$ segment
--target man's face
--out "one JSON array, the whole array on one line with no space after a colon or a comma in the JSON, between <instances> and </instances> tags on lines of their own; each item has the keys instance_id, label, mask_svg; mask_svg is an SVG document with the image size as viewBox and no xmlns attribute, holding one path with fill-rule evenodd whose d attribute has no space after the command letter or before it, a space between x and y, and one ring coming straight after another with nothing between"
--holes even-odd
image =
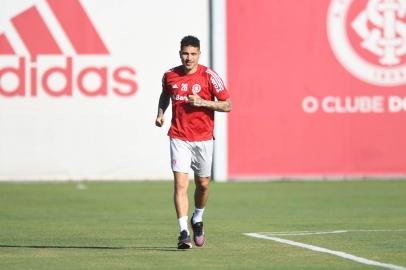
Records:
<instances>
[{"instance_id":1,"label":"man's face","mask_svg":"<svg viewBox=\"0 0 406 270\"><path fill-rule=\"evenodd\" d=\"M196 47L190 46L184 46L180 51L180 56L183 67L184 67L186 72L194 71L197 67L200 55L200 49Z\"/></svg>"}]
</instances>

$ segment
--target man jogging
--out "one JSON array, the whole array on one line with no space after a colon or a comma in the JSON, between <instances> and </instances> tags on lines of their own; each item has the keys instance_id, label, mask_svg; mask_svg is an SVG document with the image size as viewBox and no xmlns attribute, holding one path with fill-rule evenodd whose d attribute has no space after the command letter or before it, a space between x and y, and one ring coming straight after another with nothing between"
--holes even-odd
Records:
<instances>
[{"instance_id":1,"label":"man jogging","mask_svg":"<svg viewBox=\"0 0 406 270\"><path fill-rule=\"evenodd\" d=\"M205 242L205 236L203 228L203 213L208 199L209 185L212 165L213 145L214 111L231 112L231 101L230 96L221 78L212 70L198 63L200 55L200 40L193 36L187 36L182 39L179 53L182 65L173 68L165 73L162 80L162 91L159 101L157 117L155 123L160 128L164 122L164 114L169 105L170 100L172 100L172 121L168 134L170 141L171 164L174 177L174 202L180 229L180 235L178 239L178 249L188 249L192 247L188 226L188 173L191 168L194 172L195 189L194 196L195 209L190 221L193 232L193 238L195 245L201 247Z\"/></svg>"}]
</instances>

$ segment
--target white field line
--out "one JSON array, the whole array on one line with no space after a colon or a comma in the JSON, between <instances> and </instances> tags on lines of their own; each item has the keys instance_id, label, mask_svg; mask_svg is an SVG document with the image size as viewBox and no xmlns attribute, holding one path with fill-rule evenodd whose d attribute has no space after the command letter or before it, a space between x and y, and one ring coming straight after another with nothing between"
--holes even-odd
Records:
<instances>
[{"instance_id":1,"label":"white field line","mask_svg":"<svg viewBox=\"0 0 406 270\"><path fill-rule=\"evenodd\" d=\"M331 234L345 233L354 232L399 232L406 231L406 230L389 230L382 229L378 230L344 230L324 231L301 231L281 232L258 232L258 233L263 235L278 236L295 236L310 235Z\"/></svg>"},{"instance_id":2,"label":"white field line","mask_svg":"<svg viewBox=\"0 0 406 270\"><path fill-rule=\"evenodd\" d=\"M293 241L272 236L268 236L257 233L245 233L245 235L256 238L264 239L286 244L311 250L319 252L333 255L357 262L363 264L376 266L388 269L395 270L406 270L406 267L391 264L378 262L378 261L371 260L350 254L344 252L331 250L325 248L312 245Z\"/></svg>"},{"instance_id":3,"label":"white field line","mask_svg":"<svg viewBox=\"0 0 406 270\"><path fill-rule=\"evenodd\" d=\"M337 230L333 231L321 231L317 232L313 231L307 231L289 232L279 232L259 233L263 235L278 236L294 236L311 235L330 234L332 234L345 233L349 231L343 230Z\"/></svg>"}]
</instances>

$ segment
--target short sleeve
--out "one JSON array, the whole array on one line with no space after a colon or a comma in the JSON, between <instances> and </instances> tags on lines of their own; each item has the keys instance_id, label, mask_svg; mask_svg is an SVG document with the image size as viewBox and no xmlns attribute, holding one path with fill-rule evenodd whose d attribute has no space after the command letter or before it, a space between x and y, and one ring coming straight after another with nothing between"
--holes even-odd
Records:
<instances>
[{"instance_id":1,"label":"short sleeve","mask_svg":"<svg viewBox=\"0 0 406 270\"><path fill-rule=\"evenodd\" d=\"M227 90L223 81L217 73L210 69L206 69L208 70L206 71L209 77L209 82L211 90L212 88L212 93L215 95L218 100L223 101L229 98L230 96L228 90Z\"/></svg>"}]
</instances>

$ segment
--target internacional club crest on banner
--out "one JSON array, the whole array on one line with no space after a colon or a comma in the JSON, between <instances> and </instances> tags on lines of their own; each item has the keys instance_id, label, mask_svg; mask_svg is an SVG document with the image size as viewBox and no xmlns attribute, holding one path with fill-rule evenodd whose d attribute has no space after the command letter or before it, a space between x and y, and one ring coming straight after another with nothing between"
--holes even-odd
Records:
<instances>
[{"instance_id":1,"label":"internacional club crest on banner","mask_svg":"<svg viewBox=\"0 0 406 270\"><path fill-rule=\"evenodd\" d=\"M406 0L331 0L327 18L327 28L329 41L333 51L339 62L343 65L346 70L359 79L374 85L389 87L406 85Z\"/></svg>"}]
</instances>

